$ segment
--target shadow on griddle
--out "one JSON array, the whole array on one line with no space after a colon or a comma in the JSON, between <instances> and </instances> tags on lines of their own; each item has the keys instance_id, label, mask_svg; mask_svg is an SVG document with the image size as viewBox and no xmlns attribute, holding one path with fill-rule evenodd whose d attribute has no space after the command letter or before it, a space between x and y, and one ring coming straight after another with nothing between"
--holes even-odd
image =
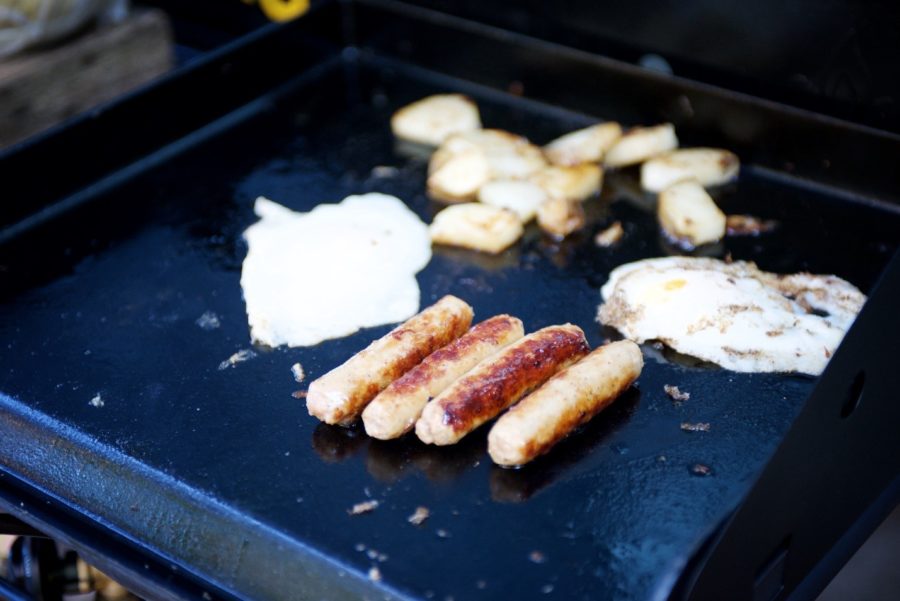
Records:
<instances>
[{"instance_id":1,"label":"shadow on griddle","mask_svg":"<svg viewBox=\"0 0 900 601\"><path fill-rule=\"evenodd\" d=\"M606 410L558 444L547 454L519 469L510 469L493 466L490 475L490 485L491 497L495 502L506 503L518 503L526 501L555 481L607 439L613 433L620 429L630 418L637 408L641 392L633 387L627 391Z\"/></svg>"},{"instance_id":2,"label":"shadow on griddle","mask_svg":"<svg viewBox=\"0 0 900 601\"><path fill-rule=\"evenodd\" d=\"M314 430L311 439L311 444L316 454L326 463L336 463L341 462L356 454L366 443L368 439L361 425L357 423L350 427L333 426L323 423L319 423Z\"/></svg>"},{"instance_id":3,"label":"shadow on griddle","mask_svg":"<svg viewBox=\"0 0 900 601\"><path fill-rule=\"evenodd\" d=\"M479 268L488 272L493 272L518 266L520 262L520 244L516 244L508 249L495 255L461 248L439 245L433 246L433 255L443 258L452 263L458 263Z\"/></svg>"},{"instance_id":4,"label":"shadow on griddle","mask_svg":"<svg viewBox=\"0 0 900 601\"><path fill-rule=\"evenodd\" d=\"M429 481L439 483L451 482L486 457L486 440L487 428L481 428L454 445L442 447L423 444L411 433L397 440L391 441L382 441L372 440L369 446L366 461L367 470L372 476L382 482L393 483L414 470L423 474Z\"/></svg>"}]
</instances>

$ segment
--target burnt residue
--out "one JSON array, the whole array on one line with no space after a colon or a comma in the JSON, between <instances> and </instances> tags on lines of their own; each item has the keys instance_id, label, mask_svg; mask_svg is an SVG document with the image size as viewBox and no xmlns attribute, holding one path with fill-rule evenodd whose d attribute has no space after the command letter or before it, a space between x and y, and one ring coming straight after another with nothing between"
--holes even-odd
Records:
<instances>
[{"instance_id":1,"label":"burnt residue","mask_svg":"<svg viewBox=\"0 0 900 601\"><path fill-rule=\"evenodd\" d=\"M484 369L465 377L454 386L452 395L443 400L443 423L458 432L470 429L473 423L480 423L495 416L505 408L544 382L561 368L578 360L591 350L580 329L570 326L558 326L546 328L527 337L504 350Z\"/></svg>"}]
</instances>

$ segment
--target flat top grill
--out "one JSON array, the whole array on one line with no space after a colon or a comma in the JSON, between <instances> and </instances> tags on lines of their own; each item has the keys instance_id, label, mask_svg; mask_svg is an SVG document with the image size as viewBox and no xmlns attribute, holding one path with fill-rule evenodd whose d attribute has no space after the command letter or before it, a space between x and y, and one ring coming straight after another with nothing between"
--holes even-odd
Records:
<instances>
[{"instance_id":1,"label":"flat top grill","mask_svg":"<svg viewBox=\"0 0 900 601\"><path fill-rule=\"evenodd\" d=\"M296 389L288 367L299 360L311 381L390 329L382 326L306 349L257 350L257 357L221 371L218 364L250 343L238 278L245 249L240 233L253 222L252 201L261 194L299 211L369 190L398 195L427 222L441 206L424 196L426 160L402 154L390 134L388 120L394 109L428 94L456 89L476 98L486 126L508 129L542 143L595 118L507 94L366 50L333 58L266 94L192 146L162 161L148 161L123 180L90 195L90 201L11 240L3 249L0 368L0 454L8 479L33 486L122 535L147 556L162 557L172 570L190 574L215 594L269 598L300 595L347 598L377 589L389 596L446 599L531 598L551 593L565 599L663 599L700 545L736 507L814 389L816 379L794 375L730 373L647 345L645 370L635 388L547 456L516 472L493 467L486 453L486 427L451 448L430 448L409 437L393 442L370 441L359 427L344 429L319 424L291 394ZM601 197L587 202L588 227L568 241L551 243L532 224L519 244L498 257L439 247L419 278L423 306L448 293L469 301L479 320L504 311L522 318L528 331L569 321L583 328L592 347L615 335L594 322L600 286L619 264L673 252L660 236L650 197L641 192L634 172L609 173ZM776 231L760 237L729 238L704 253L756 261L766 271L835 273L868 292L896 249L900 213L885 206L853 202L843 193L749 164L737 182L713 193L725 213L748 213L780 222ZM618 248L597 249L591 236L616 219L627 232ZM372 498L381 502L369 515L349 516L351 505ZM690 400L677 405L662 390L668 383L690 392ZM194 323L207 310L217 314L221 327L206 331ZM432 516L418 528L406 522L417 506L427 506ZM683 432L685 422L710 422L710 432ZM722 143L685 134L683 146ZM596 117L629 120L628 107ZM366 580L371 566L380 568L381 583ZM396 166L397 174L386 176L376 166ZM696 475L695 465L709 466L711 476Z\"/></svg>"}]
</instances>

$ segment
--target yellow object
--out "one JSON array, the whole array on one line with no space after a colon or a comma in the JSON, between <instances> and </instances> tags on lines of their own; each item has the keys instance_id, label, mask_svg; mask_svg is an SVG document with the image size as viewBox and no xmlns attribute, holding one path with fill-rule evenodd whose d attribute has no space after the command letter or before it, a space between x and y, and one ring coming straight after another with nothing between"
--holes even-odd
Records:
<instances>
[{"instance_id":1,"label":"yellow object","mask_svg":"<svg viewBox=\"0 0 900 601\"><path fill-rule=\"evenodd\" d=\"M310 6L309 0L259 0L260 7L264 13L270 20L281 22L290 20L298 17L306 13Z\"/></svg>"}]
</instances>

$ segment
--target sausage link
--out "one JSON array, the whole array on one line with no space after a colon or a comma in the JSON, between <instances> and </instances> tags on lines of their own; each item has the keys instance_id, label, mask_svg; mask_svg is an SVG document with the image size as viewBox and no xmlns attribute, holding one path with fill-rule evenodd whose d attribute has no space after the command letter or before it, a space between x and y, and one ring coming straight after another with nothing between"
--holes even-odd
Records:
<instances>
[{"instance_id":1,"label":"sausage link","mask_svg":"<svg viewBox=\"0 0 900 601\"><path fill-rule=\"evenodd\" d=\"M368 403L388 385L408 371L434 351L461 336L470 326L473 314L472 308L465 302L453 296L448 295L405 322L346 361L310 384L306 401L309 413L325 423L347 425L353 422Z\"/></svg>"},{"instance_id":2,"label":"sausage link","mask_svg":"<svg viewBox=\"0 0 900 601\"><path fill-rule=\"evenodd\" d=\"M416 434L424 442L439 445L453 444L483 423L491 419L532 390L539 386L558 370L571 364L587 354L589 347L581 329L571 324L544 328L525 337L479 363L468 373L451 385L426 406L416 424Z\"/></svg>"},{"instance_id":3,"label":"sausage link","mask_svg":"<svg viewBox=\"0 0 900 601\"><path fill-rule=\"evenodd\" d=\"M523 324L519 319L506 315L498 315L476 325L461 337L434 352L376 396L361 413L367 435L384 440L396 438L412 429L428 401L436 396L481 361L524 336Z\"/></svg>"},{"instance_id":4,"label":"sausage link","mask_svg":"<svg viewBox=\"0 0 900 601\"><path fill-rule=\"evenodd\" d=\"M578 362L554 375L542 386L511 409L496 422L488 435L488 452L494 462L505 467L521 465L548 451L575 428L588 421L610 404L638 378L643 366L643 358L639 347L633 342L625 340L600 347Z\"/></svg>"}]
</instances>

